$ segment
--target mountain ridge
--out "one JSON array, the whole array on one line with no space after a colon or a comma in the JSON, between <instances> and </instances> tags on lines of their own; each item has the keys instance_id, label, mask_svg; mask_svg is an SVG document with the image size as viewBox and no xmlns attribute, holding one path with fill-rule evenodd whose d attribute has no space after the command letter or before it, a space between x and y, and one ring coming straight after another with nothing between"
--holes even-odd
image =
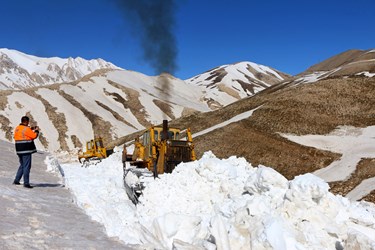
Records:
<instances>
[{"instance_id":1,"label":"mountain ridge","mask_svg":"<svg viewBox=\"0 0 375 250\"><path fill-rule=\"evenodd\" d=\"M370 59L374 59L374 56L369 53L375 53L375 49L366 50L352 49L353 50L348 50L333 56L327 59L320 63L314 65L310 67L306 70L304 72L305 74L317 71L327 71L355 62L362 61Z\"/></svg>"},{"instance_id":2,"label":"mountain ridge","mask_svg":"<svg viewBox=\"0 0 375 250\"><path fill-rule=\"evenodd\" d=\"M100 59L86 60L80 57L73 58L71 57L65 59L57 57L43 58L30 55L14 50L1 48L0 51L0 89L23 89L33 87L66 82L77 80L99 69L121 69L113 64Z\"/></svg>"},{"instance_id":3,"label":"mountain ridge","mask_svg":"<svg viewBox=\"0 0 375 250\"><path fill-rule=\"evenodd\" d=\"M367 50L348 50L337 55L331 57L321 62L310 67L305 71L295 76L294 81L293 79L292 84L296 84L310 82L315 82L319 80L333 78L337 77L360 76L365 76L370 77L375 76L375 49L371 49Z\"/></svg>"},{"instance_id":4,"label":"mountain ridge","mask_svg":"<svg viewBox=\"0 0 375 250\"><path fill-rule=\"evenodd\" d=\"M214 96L222 96L224 93L232 98L229 102L222 104L216 102L212 102L212 105L217 108L220 108L233 102L249 96L251 96L275 84L291 78L291 76L287 74L263 65L258 64L251 62L246 61L237 63L219 66L204 72L186 80L188 83L199 86L204 89L211 89L204 96L205 99L212 101Z\"/></svg>"}]
</instances>

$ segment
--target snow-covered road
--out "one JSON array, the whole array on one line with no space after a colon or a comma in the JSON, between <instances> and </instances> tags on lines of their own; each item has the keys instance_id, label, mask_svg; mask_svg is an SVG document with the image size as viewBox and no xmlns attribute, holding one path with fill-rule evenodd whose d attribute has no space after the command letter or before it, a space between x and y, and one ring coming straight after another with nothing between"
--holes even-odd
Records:
<instances>
[{"instance_id":1,"label":"snow-covered road","mask_svg":"<svg viewBox=\"0 0 375 250\"><path fill-rule=\"evenodd\" d=\"M105 230L102 225L93 221L86 215L84 211L77 207L75 199L68 189L61 184L61 179L56 176L56 174L46 172L47 167L44 161L46 154L39 153L33 154L33 162L30 177L31 184L35 186L33 189L26 189L21 186L11 185L18 166L18 159L14 151L14 145L0 140L0 149L1 153L0 164L0 249L130 249L122 243L114 238L110 238L106 235Z\"/></svg>"}]
</instances>

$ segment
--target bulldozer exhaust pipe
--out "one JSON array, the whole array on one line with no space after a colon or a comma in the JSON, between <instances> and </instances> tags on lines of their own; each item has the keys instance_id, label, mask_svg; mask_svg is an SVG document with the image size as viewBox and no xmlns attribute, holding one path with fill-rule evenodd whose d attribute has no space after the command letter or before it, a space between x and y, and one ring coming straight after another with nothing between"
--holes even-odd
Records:
<instances>
[{"instance_id":1,"label":"bulldozer exhaust pipe","mask_svg":"<svg viewBox=\"0 0 375 250\"><path fill-rule=\"evenodd\" d=\"M168 133L168 122L167 120L163 120L163 127L162 136L162 140L167 140L169 139L168 136L169 138Z\"/></svg>"}]
</instances>

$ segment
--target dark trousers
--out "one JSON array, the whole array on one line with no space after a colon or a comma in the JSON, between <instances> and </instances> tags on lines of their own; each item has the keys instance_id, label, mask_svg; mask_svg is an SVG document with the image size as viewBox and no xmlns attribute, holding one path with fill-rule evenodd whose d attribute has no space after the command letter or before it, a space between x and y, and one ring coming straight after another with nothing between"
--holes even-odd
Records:
<instances>
[{"instance_id":1,"label":"dark trousers","mask_svg":"<svg viewBox=\"0 0 375 250\"><path fill-rule=\"evenodd\" d=\"M30 154L20 154L22 155L18 155L19 159L20 166L19 166L15 179L16 182L19 182L23 175L24 185L29 185L29 177L31 166L32 159L32 155Z\"/></svg>"}]
</instances>

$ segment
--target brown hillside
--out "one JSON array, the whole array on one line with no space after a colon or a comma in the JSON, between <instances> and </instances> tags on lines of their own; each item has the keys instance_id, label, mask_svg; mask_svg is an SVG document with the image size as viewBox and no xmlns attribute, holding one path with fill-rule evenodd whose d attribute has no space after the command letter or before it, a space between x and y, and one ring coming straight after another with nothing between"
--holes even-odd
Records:
<instances>
[{"instance_id":1,"label":"brown hillside","mask_svg":"<svg viewBox=\"0 0 375 250\"><path fill-rule=\"evenodd\" d=\"M352 77L344 79L328 79L312 84L307 84L286 88L278 86L260 93L253 97L239 101L220 110L202 114L196 114L173 121L172 125L183 127L191 127L193 132L197 132L227 120L236 115L262 105L250 118L227 126L198 137L194 139L198 156L202 155L206 151L211 150L216 156L225 158L234 155L245 158L254 165L260 164L272 167L290 179L297 175L312 171L329 165L333 160L338 159L341 155L295 144L282 137L277 133L310 134L327 134L339 125L348 125L363 127L375 124L375 114L373 110L375 103L375 78Z\"/></svg>"},{"instance_id":2,"label":"brown hillside","mask_svg":"<svg viewBox=\"0 0 375 250\"><path fill-rule=\"evenodd\" d=\"M331 70L346 64L354 61L363 54L364 50L349 50L329 58L320 63L314 65L309 68L305 71L305 73L309 73L317 71L326 71Z\"/></svg>"},{"instance_id":3,"label":"brown hillside","mask_svg":"<svg viewBox=\"0 0 375 250\"><path fill-rule=\"evenodd\" d=\"M312 73L318 71L332 71L328 74L331 76L349 76L364 72L365 71L373 73L375 72L375 50L348 50L348 51L341 53L330 58L320 63L314 65L309 68L304 72L299 75Z\"/></svg>"}]
</instances>

